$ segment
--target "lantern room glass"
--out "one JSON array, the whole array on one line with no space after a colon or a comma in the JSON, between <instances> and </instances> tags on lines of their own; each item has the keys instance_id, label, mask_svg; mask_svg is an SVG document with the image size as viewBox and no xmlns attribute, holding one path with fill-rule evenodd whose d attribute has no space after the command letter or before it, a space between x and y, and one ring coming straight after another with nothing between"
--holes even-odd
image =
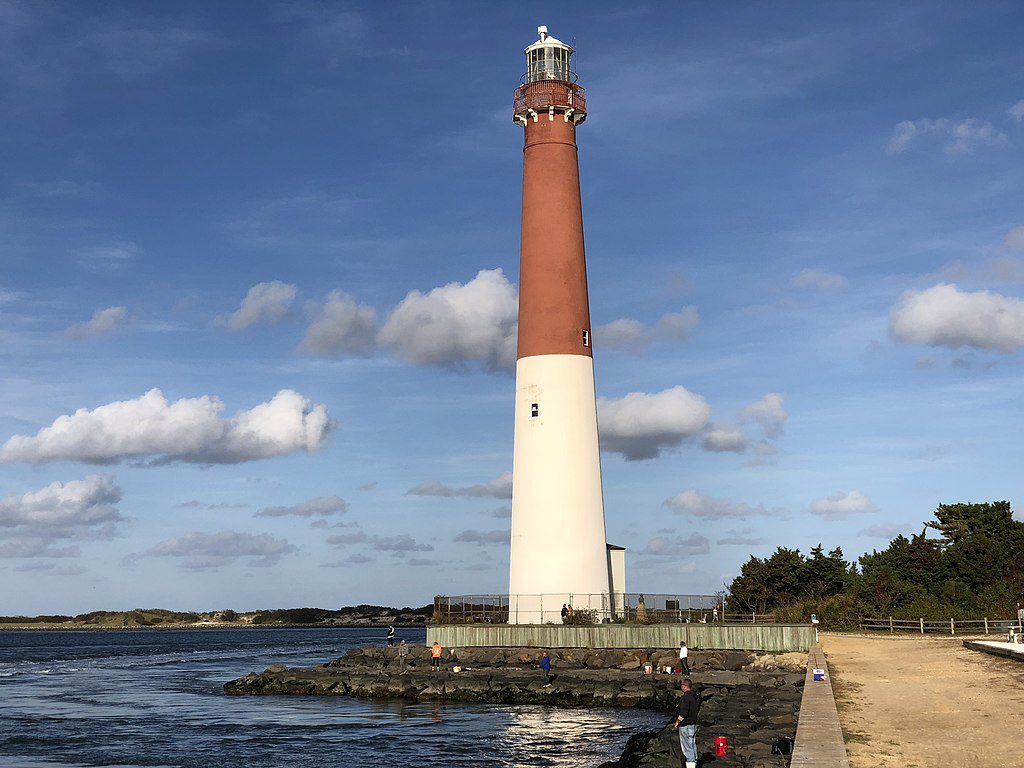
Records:
<instances>
[{"instance_id":1,"label":"lantern room glass","mask_svg":"<svg viewBox=\"0 0 1024 768\"><path fill-rule=\"evenodd\" d=\"M527 52L528 67L526 82L533 82L545 80L571 81L570 49L562 46L551 45L549 46L537 46Z\"/></svg>"}]
</instances>

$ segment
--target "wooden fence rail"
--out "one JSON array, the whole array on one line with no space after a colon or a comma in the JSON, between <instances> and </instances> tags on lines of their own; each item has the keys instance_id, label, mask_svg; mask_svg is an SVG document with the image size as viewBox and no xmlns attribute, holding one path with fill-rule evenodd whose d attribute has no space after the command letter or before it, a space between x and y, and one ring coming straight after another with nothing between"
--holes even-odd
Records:
<instances>
[{"instance_id":1,"label":"wooden fence rail","mask_svg":"<svg viewBox=\"0 0 1024 768\"><path fill-rule=\"evenodd\" d=\"M971 620L954 619L935 621L922 619L897 619L890 616L885 618L861 618L860 629L868 631L907 632L923 634L929 633L968 634L1006 634L1010 628L1016 628L1019 633L1022 629L1019 619L992 619L986 618Z\"/></svg>"}]
</instances>

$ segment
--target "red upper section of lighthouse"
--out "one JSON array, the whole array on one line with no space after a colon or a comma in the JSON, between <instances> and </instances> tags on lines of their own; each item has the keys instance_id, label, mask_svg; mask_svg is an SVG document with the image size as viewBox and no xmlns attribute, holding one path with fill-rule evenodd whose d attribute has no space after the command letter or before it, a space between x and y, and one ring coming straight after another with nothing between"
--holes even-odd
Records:
<instances>
[{"instance_id":1,"label":"red upper section of lighthouse","mask_svg":"<svg viewBox=\"0 0 1024 768\"><path fill-rule=\"evenodd\" d=\"M570 354L592 356L588 294L575 126L586 117L584 89L567 79L572 76L569 60L573 49L547 35L542 26L540 41L526 49L528 64L527 82L516 91L515 117L525 128L519 315L518 358L550 354Z\"/></svg>"}]
</instances>

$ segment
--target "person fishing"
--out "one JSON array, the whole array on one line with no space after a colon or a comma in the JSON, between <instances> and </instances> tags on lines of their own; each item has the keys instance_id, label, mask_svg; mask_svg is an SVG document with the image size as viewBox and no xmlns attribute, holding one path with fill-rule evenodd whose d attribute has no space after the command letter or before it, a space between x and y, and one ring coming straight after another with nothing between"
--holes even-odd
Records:
<instances>
[{"instance_id":1,"label":"person fishing","mask_svg":"<svg viewBox=\"0 0 1024 768\"><path fill-rule=\"evenodd\" d=\"M543 670L544 678L544 687L550 687L551 683L550 674L551 664L551 660L548 653L545 650L537 666Z\"/></svg>"},{"instance_id":2,"label":"person fishing","mask_svg":"<svg viewBox=\"0 0 1024 768\"><path fill-rule=\"evenodd\" d=\"M671 727L678 729L680 746L684 756L686 768L696 768L697 762L696 733L701 699L692 691L692 680L687 676L681 681L680 688L683 692L678 701L676 717Z\"/></svg>"},{"instance_id":3,"label":"person fishing","mask_svg":"<svg viewBox=\"0 0 1024 768\"><path fill-rule=\"evenodd\" d=\"M435 641L431 649L431 661L432 671L440 671L440 665L443 649L439 643Z\"/></svg>"},{"instance_id":4,"label":"person fishing","mask_svg":"<svg viewBox=\"0 0 1024 768\"><path fill-rule=\"evenodd\" d=\"M404 673L406 671L409 648L405 640L403 638L398 645L398 657L400 673Z\"/></svg>"}]
</instances>

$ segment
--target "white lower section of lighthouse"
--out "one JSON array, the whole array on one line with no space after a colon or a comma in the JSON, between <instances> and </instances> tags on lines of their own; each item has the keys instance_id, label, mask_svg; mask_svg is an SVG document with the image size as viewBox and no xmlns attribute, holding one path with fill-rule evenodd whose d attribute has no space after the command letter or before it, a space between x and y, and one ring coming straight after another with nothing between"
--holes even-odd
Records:
<instances>
[{"instance_id":1,"label":"white lower section of lighthouse","mask_svg":"<svg viewBox=\"0 0 1024 768\"><path fill-rule=\"evenodd\" d=\"M524 357L517 361L509 604L509 623L558 623L563 602L577 608L595 608L601 613L611 609L609 559L606 542L593 363L589 355L551 354Z\"/></svg>"}]
</instances>

